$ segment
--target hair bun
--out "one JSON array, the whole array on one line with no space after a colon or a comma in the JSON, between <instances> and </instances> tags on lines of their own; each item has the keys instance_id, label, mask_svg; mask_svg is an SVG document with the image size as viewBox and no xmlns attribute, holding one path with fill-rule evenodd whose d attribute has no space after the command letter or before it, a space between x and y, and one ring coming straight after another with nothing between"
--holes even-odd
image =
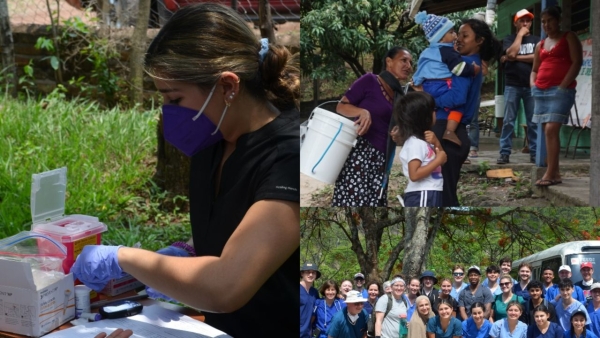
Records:
<instances>
[{"instance_id":1,"label":"hair bun","mask_svg":"<svg viewBox=\"0 0 600 338\"><path fill-rule=\"evenodd\" d=\"M271 44L260 67L260 71L264 88L267 90L267 96L270 101L279 108L286 107L293 105L298 106L300 94L300 81L297 55L292 55L289 50L285 47Z\"/></svg>"}]
</instances>

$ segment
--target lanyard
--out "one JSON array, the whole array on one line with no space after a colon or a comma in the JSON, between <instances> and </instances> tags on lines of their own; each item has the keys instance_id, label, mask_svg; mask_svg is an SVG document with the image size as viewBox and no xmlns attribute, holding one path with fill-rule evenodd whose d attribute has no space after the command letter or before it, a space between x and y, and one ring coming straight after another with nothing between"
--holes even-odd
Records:
<instances>
[{"instance_id":1,"label":"lanyard","mask_svg":"<svg viewBox=\"0 0 600 338\"><path fill-rule=\"evenodd\" d=\"M324 311L324 318L323 327L326 328L327 328L327 313L328 313L327 309L327 305L325 300L323 301L324 307L323 305ZM334 299L334 305L335 305L337 310L339 311L341 310L341 306L338 301Z\"/></svg>"}]
</instances>

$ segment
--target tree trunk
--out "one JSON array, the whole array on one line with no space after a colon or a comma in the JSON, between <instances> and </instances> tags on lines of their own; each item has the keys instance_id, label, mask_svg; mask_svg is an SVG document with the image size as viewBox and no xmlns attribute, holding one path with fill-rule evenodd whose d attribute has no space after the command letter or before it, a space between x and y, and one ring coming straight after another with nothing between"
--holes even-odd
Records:
<instances>
[{"instance_id":1,"label":"tree trunk","mask_svg":"<svg viewBox=\"0 0 600 338\"><path fill-rule=\"evenodd\" d=\"M58 36L58 26L60 23L60 1L56 0L56 23L52 14L54 14L50 4L49 0L46 0L46 4L49 16L51 22L52 32L52 39L54 46L54 55L59 62L59 66L55 71L55 79L58 84L63 85L62 70L62 64L60 56L60 50L61 48Z\"/></svg>"},{"instance_id":2,"label":"tree trunk","mask_svg":"<svg viewBox=\"0 0 600 338\"><path fill-rule=\"evenodd\" d=\"M592 55L597 55L597 57L592 57L592 120L592 124L590 144L591 151L590 156L590 200L589 202L591 206L600 206L600 107L600 101L599 97L600 93L600 56L600 41L594 38L592 45ZM592 18L597 18L592 20L591 32L600 32L600 22L599 18L600 12L600 5L596 2L592 2Z\"/></svg>"},{"instance_id":3,"label":"tree trunk","mask_svg":"<svg viewBox=\"0 0 600 338\"><path fill-rule=\"evenodd\" d=\"M110 5L109 0L97 0L100 1L99 7L101 15L100 28L100 34L103 38L108 36L109 27L110 23Z\"/></svg>"},{"instance_id":4,"label":"tree trunk","mask_svg":"<svg viewBox=\"0 0 600 338\"><path fill-rule=\"evenodd\" d=\"M130 91L129 95L131 104L134 105L137 103L143 104L143 78L144 74L143 69L143 56L146 48L147 40L147 30L150 12L151 0L139 0L139 10L133 34L131 40L131 44L132 48L129 59L130 77Z\"/></svg>"},{"instance_id":5,"label":"tree trunk","mask_svg":"<svg viewBox=\"0 0 600 338\"><path fill-rule=\"evenodd\" d=\"M2 69L5 70L7 81L10 85L11 96L16 97L17 91L17 77L14 54L14 45L12 33L10 25L7 0L0 0L0 48L3 50L0 56L1 60Z\"/></svg>"},{"instance_id":6,"label":"tree trunk","mask_svg":"<svg viewBox=\"0 0 600 338\"><path fill-rule=\"evenodd\" d=\"M312 108L316 108L319 104L320 83L319 79L314 79L313 82L313 103L314 107Z\"/></svg>"},{"instance_id":7,"label":"tree trunk","mask_svg":"<svg viewBox=\"0 0 600 338\"><path fill-rule=\"evenodd\" d=\"M157 162L156 171L153 180L159 187L169 192L174 196L189 196L190 159L176 148L169 143L164 138L162 114L160 114L157 129ZM185 212L188 207L187 205L178 205Z\"/></svg>"},{"instance_id":8,"label":"tree trunk","mask_svg":"<svg viewBox=\"0 0 600 338\"><path fill-rule=\"evenodd\" d=\"M425 260L429 253L439 226L439 222L432 225L430 221L432 214L438 212L438 208L418 208L406 208L406 228L405 243L406 241L403 263L403 274L406 278L419 276L424 270ZM441 213L439 218L441 218Z\"/></svg>"},{"instance_id":9,"label":"tree trunk","mask_svg":"<svg viewBox=\"0 0 600 338\"><path fill-rule=\"evenodd\" d=\"M259 0L259 17L260 33L263 38L268 38L270 43L276 43L274 31L273 26L273 20L272 22L269 0Z\"/></svg>"}]
</instances>

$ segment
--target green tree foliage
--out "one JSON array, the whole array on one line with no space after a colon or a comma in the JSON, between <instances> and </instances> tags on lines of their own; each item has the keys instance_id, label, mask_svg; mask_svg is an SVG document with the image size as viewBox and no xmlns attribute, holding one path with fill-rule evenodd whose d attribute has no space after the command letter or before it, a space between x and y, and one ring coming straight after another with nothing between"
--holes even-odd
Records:
<instances>
[{"instance_id":1,"label":"green tree foliage","mask_svg":"<svg viewBox=\"0 0 600 338\"><path fill-rule=\"evenodd\" d=\"M515 260L564 242L580 240L600 240L600 216L595 208L407 208L302 208L301 213L301 260L316 262L325 277L339 280L350 277L360 270L371 279L382 281L399 272L407 276L419 275L425 269L434 270L439 277L449 277L452 266L458 262L466 266L476 264L483 268L496 263L501 258L507 256Z\"/></svg>"},{"instance_id":2,"label":"green tree foliage","mask_svg":"<svg viewBox=\"0 0 600 338\"><path fill-rule=\"evenodd\" d=\"M397 45L407 47L413 54L415 62L422 50L428 46L421 27L408 17L411 1L401 0L314 0L312 1L303 1L301 23L302 29L300 41L301 55L301 67L304 74L314 79L344 80L346 74L345 67L349 66L357 78L369 71L379 73L383 66L383 57L390 48ZM462 19L468 17L482 9L477 9L445 15L455 23L457 30ZM372 60L370 64L366 64L365 60Z\"/></svg>"},{"instance_id":3,"label":"green tree foliage","mask_svg":"<svg viewBox=\"0 0 600 338\"><path fill-rule=\"evenodd\" d=\"M304 208L301 212L302 259L319 265L323 273L333 278L341 272L345 277L359 271L364 272L369 280L383 281L395 271L402 271L406 274L416 274L422 270L423 258L431 248L442 217L442 209L426 208L383 208L362 207L358 208ZM401 263L398 258L403 251L404 257Z\"/></svg>"},{"instance_id":4,"label":"green tree foliage","mask_svg":"<svg viewBox=\"0 0 600 338\"><path fill-rule=\"evenodd\" d=\"M303 8L301 23L302 29L300 42L301 50L301 62L303 73L311 75L313 79L337 79L344 74L344 62L348 64L357 77L367 72L361 58L366 54L373 54L373 64L371 68L377 73L381 69L383 56L386 51L398 43L399 38L411 31L412 36L417 36L416 25L409 20L407 10L411 2L388 0L315 0Z\"/></svg>"}]
</instances>

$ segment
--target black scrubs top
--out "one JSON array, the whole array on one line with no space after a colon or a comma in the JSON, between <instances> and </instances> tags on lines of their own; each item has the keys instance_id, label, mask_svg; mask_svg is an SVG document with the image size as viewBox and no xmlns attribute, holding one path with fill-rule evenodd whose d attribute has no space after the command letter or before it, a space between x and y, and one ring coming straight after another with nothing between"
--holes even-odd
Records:
<instances>
[{"instance_id":1,"label":"black scrubs top","mask_svg":"<svg viewBox=\"0 0 600 338\"><path fill-rule=\"evenodd\" d=\"M215 196L214 177L222 158L223 147L221 142L196 154L192 159L191 165L190 194L190 214L194 245L197 255L220 256L222 249L245 215L248 209L257 201L271 199L299 202L300 181L299 168L300 164L298 111L289 111L281 114L275 119L258 130L241 136L237 141L236 148L224 164L221 175L219 195ZM271 336L288 337L297 336L299 321L298 317L299 301L297 293L298 265L300 260L298 247L290 258L272 275L249 302L237 311L226 314L205 313L206 323L219 329L236 338L247 337L266 337ZM271 243L256 243L257 247ZM299 225L289 224L295 227Z\"/></svg>"}]
</instances>

